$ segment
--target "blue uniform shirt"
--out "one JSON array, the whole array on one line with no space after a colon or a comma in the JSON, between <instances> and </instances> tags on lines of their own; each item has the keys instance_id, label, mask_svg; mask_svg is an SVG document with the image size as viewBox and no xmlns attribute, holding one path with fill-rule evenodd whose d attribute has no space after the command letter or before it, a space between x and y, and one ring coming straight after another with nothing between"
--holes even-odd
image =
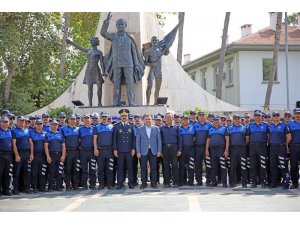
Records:
<instances>
[{"instance_id":1,"label":"blue uniform shirt","mask_svg":"<svg viewBox=\"0 0 300 225\"><path fill-rule=\"evenodd\" d=\"M196 122L194 125L195 135L196 136L195 143L198 144L205 145L208 136L209 130L212 126L213 125L209 122L206 122L202 124L200 122Z\"/></svg>"},{"instance_id":2,"label":"blue uniform shirt","mask_svg":"<svg viewBox=\"0 0 300 225\"><path fill-rule=\"evenodd\" d=\"M252 143L266 143L267 141L267 134L269 134L269 131L268 124L264 122L261 122L261 123L257 125L256 123L250 123L247 130L247 134L250 138L249 142Z\"/></svg>"},{"instance_id":3,"label":"blue uniform shirt","mask_svg":"<svg viewBox=\"0 0 300 225\"><path fill-rule=\"evenodd\" d=\"M225 145L225 144L226 143L225 136L228 136L228 132L226 127L225 126L221 126L217 128L213 126L209 129L210 146L214 146Z\"/></svg>"},{"instance_id":4,"label":"blue uniform shirt","mask_svg":"<svg viewBox=\"0 0 300 225\"><path fill-rule=\"evenodd\" d=\"M269 143L274 144L285 144L286 142L286 134L289 134L290 132L290 130L288 126L284 123L280 122L280 123L276 125L273 123L272 122L269 126L270 134L270 138Z\"/></svg>"},{"instance_id":5,"label":"blue uniform shirt","mask_svg":"<svg viewBox=\"0 0 300 225\"><path fill-rule=\"evenodd\" d=\"M163 125L160 129L161 136L162 142L163 145L168 144L173 144L178 145L180 152L182 149L182 144L181 146L182 141L181 140L181 136L179 132L179 127L175 125L173 125L169 127L167 125Z\"/></svg>"},{"instance_id":6,"label":"blue uniform shirt","mask_svg":"<svg viewBox=\"0 0 300 225\"><path fill-rule=\"evenodd\" d=\"M37 132L36 130L30 133L30 138L32 139L34 146L34 153L43 153L44 151L44 144L46 132L45 131L39 132Z\"/></svg>"},{"instance_id":7,"label":"blue uniform shirt","mask_svg":"<svg viewBox=\"0 0 300 225\"><path fill-rule=\"evenodd\" d=\"M95 135L99 136L97 138L98 147L105 146L111 146L112 148L113 142L113 125L111 124L106 124L106 125L101 123L95 127L94 128L94 135Z\"/></svg>"},{"instance_id":8,"label":"blue uniform shirt","mask_svg":"<svg viewBox=\"0 0 300 225\"><path fill-rule=\"evenodd\" d=\"M0 127L0 152L11 152L12 150L12 131L10 129L4 130Z\"/></svg>"},{"instance_id":9,"label":"blue uniform shirt","mask_svg":"<svg viewBox=\"0 0 300 225\"><path fill-rule=\"evenodd\" d=\"M65 139L66 148L78 148L79 146L79 128L75 126L73 128L68 125L66 126L64 126L61 130L63 135Z\"/></svg>"},{"instance_id":10,"label":"blue uniform shirt","mask_svg":"<svg viewBox=\"0 0 300 225\"><path fill-rule=\"evenodd\" d=\"M48 133L51 131L50 125L43 125L43 129L42 127L43 131L44 131Z\"/></svg>"},{"instance_id":11,"label":"blue uniform shirt","mask_svg":"<svg viewBox=\"0 0 300 225\"><path fill-rule=\"evenodd\" d=\"M23 149L28 149L28 151L30 147L29 144L29 130L25 128L26 129L22 129L17 127L12 130L12 138L15 139L16 139L16 145L18 150Z\"/></svg>"},{"instance_id":12,"label":"blue uniform shirt","mask_svg":"<svg viewBox=\"0 0 300 225\"><path fill-rule=\"evenodd\" d=\"M61 132L59 132L55 133L51 131L48 133L46 133L45 138L45 142L49 144L49 147L48 145L49 152L56 151L61 152L62 150L62 143L66 143L65 142L64 138Z\"/></svg>"},{"instance_id":13,"label":"blue uniform shirt","mask_svg":"<svg viewBox=\"0 0 300 225\"><path fill-rule=\"evenodd\" d=\"M83 127L79 128L80 146L82 148L93 148L93 126L85 127L87 126L81 126Z\"/></svg>"},{"instance_id":14,"label":"blue uniform shirt","mask_svg":"<svg viewBox=\"0 0 300 225\"><path fill-rule=\"evenodd\" d=\"M242 125L236 126L237 125L233 125L228 127L228 133L230 137L230 144L233 145L240 145L245 146L246 144L246 137L247 129L246 127Z\"/></svg>"},{"instance_id":15,"label":"blue uniform shirt","mask_svg":"<svg viewBox=\"0 0 300 225\"><path fill-rule=\"evenodd\" d=\"M288 124L288 126L290 129L291 134L292 138L291 142L289 143L296 144L300 144L300 122L292 121L291 120Z\"/></svg>"},{"instance_id":16,"label":"blue uniform shirt","mask_svg":"<svg viewBox=\"0 0 300 225\"><path fill-rule=\"evenodd\" d=\"M181 136L181 142L183 147L186 146L192 146L194 145L194 141L195 131L193 126L192 125L188 125L187 129L182 126L179 127L179 131Z\"/></svg>"}]
</instances>

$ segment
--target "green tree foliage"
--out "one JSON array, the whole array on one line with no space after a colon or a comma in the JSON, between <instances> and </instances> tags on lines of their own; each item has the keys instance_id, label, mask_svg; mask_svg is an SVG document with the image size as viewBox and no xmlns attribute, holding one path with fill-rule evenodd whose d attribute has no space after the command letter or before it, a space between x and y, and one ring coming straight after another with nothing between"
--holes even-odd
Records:
<instances>
[{"instance_id":1,"label":"green tree foliage","mask_svg":"<svg viewBox=\"0 0 300 225\"><path fill-rule=\"evenodd\" d=\"M160 26L163 27L165 26L166 15L177 15L177 12L157 12L156 15Z\"/></svg>"},{"instance_id":2,"label":"green tree foliage","mask_svg":"<svg viewBox=\"0 0 300 225\"><path fill-rule=\"evenodd\" d=\"M61 107L53 108L48 111L49 116L52 118L57 118L57 117L60 112L65 112L67 116L73 113L73 110L69 107L63 106Z\"/></svg>"},{"instance_id":3,"label":"green tree foliage","mask_svg":"<svg viewBox=\"0 0 300 225\"><path fill-rule=\"evenodd\" d=\"M206 111L208 110L202 109L201 108L196 106L194 110L195 110L196 114L201 111L206 113L206 115L210 112ZM183 115L190 115L190 111L192 110L187 110L183 112Z\"/></svg>"},{"instance_id":4,"label":"green tree foliage","mask_svg":"<svg viewBox=\"0 0 300 225\"><path fill-rule=\"evenodd\" d=\"M78 51L74 51L70 48L67 49L65 69L65 75L63 79L60 76L60 71L61 41L63 34L63 13L0 13L0 94L1 92L0 108L4 107L17 114L27 114L50 103L64 92L81 70L86 61L86 56ZM70 20L71 36L77 42L88 47L89 45L90 36L95 35L100 13L71 13L71 22ZM9 91L8 101L4 103L4 97L5 90ZM10 77L12 83L8 82Z\"/></svg>"}]
</instances>

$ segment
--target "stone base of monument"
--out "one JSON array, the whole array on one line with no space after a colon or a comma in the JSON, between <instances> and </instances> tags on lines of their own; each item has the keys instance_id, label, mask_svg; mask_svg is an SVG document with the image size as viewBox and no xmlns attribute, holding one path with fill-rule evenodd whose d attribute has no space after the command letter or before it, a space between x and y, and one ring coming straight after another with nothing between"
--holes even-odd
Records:
<instances>
[{"instance_id":1,"label":"stone base of monument","mask_svg":"<svg viewBox=\"0 0 300 225\"><path fill-rule=\"evenodd\" d=\"M155 115L162 112L163 116L168 111L168 107L165 105L141 105L139 106L124 106L116 107L112 106L94 107L76 107L72 109L74 113L78 113L81 115L87 114L88 113L93 114L91 113L96 112L100 114L101 112L105 112L110 115L114 116L118 116L119 114L119 110L125 108L129 110L131 114L137 114L142 116L146 113L150 114L151 115Z\"/></svg>"}]
</instances>

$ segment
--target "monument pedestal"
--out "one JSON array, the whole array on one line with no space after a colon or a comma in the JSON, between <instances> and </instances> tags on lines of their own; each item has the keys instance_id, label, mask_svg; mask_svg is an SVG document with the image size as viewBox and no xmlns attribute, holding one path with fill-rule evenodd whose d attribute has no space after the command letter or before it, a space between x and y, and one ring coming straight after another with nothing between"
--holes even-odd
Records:
<instances>
[{"instance_id":1,"label":"monument pedestal","mask_svg":"<svg viewBox=\"0 0 300 225\"><path fill-rule=\"evenodd\" d=\"M138 106L126 106L116 107L112 106L96 107L75 107L73 110L74 113L78 113L81 115L87 114L88 113L93 114L91 113L96 112L100 114L101 112L105 112L110 115L114 116L118 116L119 114L119 110L123 108L125 108L129 110L131 115L132 114L137 114L141 116L142 116L146 113L153 115L160 113L164 114L167 113L168 107L165 105L148 105L150 106L145 105L142 105Z\"/></svg>"}]
</instances>

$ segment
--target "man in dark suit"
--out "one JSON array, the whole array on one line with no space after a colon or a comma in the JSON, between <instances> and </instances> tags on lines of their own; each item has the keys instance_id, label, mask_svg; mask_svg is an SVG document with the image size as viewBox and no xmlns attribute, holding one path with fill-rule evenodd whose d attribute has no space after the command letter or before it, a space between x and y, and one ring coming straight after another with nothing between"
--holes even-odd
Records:
<instances>
[{"instance_id":1,"label":"man in dark suit","mask_svg":"<svg viewBox=\"0 0 300 225\"><path fill-rule=\"evenodd\" d=\"M119 113L121 117L121 121L114 126L113 133L113 144L114 154L117 159L117 163L118 167L117 172L117 189L121 189L124 185L123 186L124 178L124 165L126 162L126 166L128 174L128 186L130 189L134 189L133 180L134 182L133 175L133 156L135 153L135 141L134 126L128 122L128 118L129 110L125 109L120 109Z\"/></svg>"},{"instance_id":2,"label":"man in dark suit","mask_svg":"<svg viewBox=\"0 0 300 225\"><path fill-rule=\"evenodd\" d=\"M150 166L150 170L151 188L157 188L157 170L156 166L157 162L157 157L160 157L162 148L161 137L159 128L151 125L151 117L149 114L145 114L143 118L144 120L144 126L142 126L137 129L136 142L136 146L137 156L141 161L141 176L142 184L139 188L143 189L147 187L147 164L149 160Z\"/></svg>"}]
</instances>

